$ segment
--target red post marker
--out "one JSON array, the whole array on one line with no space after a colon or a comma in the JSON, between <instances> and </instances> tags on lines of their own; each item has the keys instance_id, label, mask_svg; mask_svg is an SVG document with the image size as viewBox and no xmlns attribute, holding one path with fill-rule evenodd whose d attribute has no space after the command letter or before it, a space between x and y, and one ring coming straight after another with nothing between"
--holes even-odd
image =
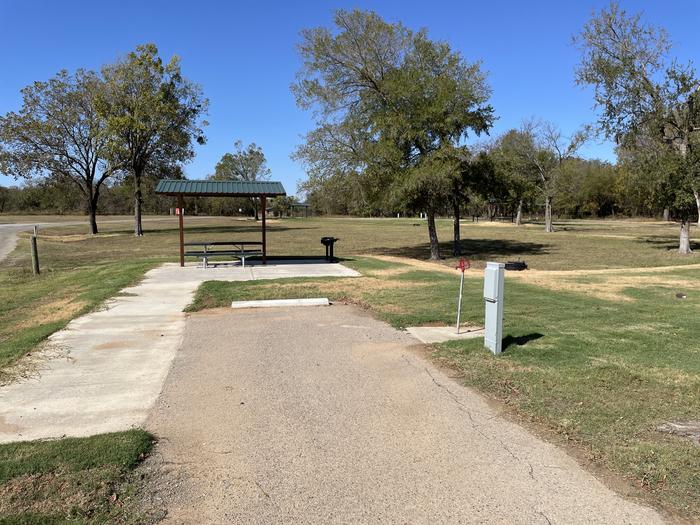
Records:
<instances>
[{"instance_id":1,"label":"red post marker","mask_svg":"<svg viewBox=\"0 0 700 525\"><path fill-rule=\"evenodd\" d=\"M463 257L461 257L459 263L455 268L459 270L464 274L465 270L470 268L470 262Z\"/></svg>"}]
</instances>

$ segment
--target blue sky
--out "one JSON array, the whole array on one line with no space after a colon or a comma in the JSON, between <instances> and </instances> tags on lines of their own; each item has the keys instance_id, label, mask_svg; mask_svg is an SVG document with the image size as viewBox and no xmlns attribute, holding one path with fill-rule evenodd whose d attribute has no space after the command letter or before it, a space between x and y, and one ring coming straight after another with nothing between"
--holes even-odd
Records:
<instances>
[{"instance_id":1,"label":"blue sky","mask_svg":"<svg viewBox=\"0 0 700 525\"><path fill-rule=\"evenodd\" d=\"M163 56L180 55L184 74L201 85L210 101L208 143L197 149L197 157L185 167L188 178L201 178L212 172L221 154L231 150L235 139L256 143L264 148L273 179L282 181L290 195L305 176L304 168L290 159L291 152L314 123L309 114L297 108L289 89L300 64L295 48L301 28L331 25L333 9L355 7L374 10L389 21L400 21L414 29L426 27L433 39L446 40L469 60L482 60L493 90L492 103L499 118L491 134L518 126L523 118L538 117L555 122L567 133L594 120L591 92L574 85L573 72L578 56L570 40L592 13L607 3L599 1L432 1L240 2L122 0L118 2L0 0L0 50L0 114L20 108L20 89L33 81L48 79L61 69L98 68L146 42L156 42ZM700 0L667 1L625 1L621 4L630 11L643 11L648 19L667 28L673 40L676 57L700 61L700 39L696 33L700 16ZM614 160L612 145L597 140L582 151L585 156ZM0 185L14 182L0 175Z\"/></svg>"}]
</instances>

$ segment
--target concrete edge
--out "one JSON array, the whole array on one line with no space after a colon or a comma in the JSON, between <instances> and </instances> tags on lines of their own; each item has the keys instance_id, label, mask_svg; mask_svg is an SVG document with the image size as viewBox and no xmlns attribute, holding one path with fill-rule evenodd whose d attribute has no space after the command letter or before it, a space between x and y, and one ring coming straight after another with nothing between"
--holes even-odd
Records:
<instances>
[{"instance_id":1,"label":"concrete edge","mask_svg":"<svg viewBox=\"0 0 700 525\"><path fill-rule=\"evenodd\" d=\"M303 299L283 299L263 300L241 301L236 301L232 302L231 307L235 309L252 308L286 307L309 306L329 306L331 302L326 298L307 298Z\"/></svg>"}]
</instances>

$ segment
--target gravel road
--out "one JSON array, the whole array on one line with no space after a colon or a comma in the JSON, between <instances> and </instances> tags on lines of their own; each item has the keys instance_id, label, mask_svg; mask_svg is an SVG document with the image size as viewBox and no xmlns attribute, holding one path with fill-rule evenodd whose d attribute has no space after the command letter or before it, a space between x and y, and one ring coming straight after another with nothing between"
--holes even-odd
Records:
<instances>
[{"instance_id":1,"label":"gravel road","mask_svg":"<svg viewBox=\"0 0 700 525\"><path fill-rule=\"evenodd\" d=\"M0 224L0 261L1 261L14 250L17 242L17 234L22 231L29 231L33 229L34 224ZM73 223L61 223L64 224L75 224Z\"/></svg>"}]
</instances>

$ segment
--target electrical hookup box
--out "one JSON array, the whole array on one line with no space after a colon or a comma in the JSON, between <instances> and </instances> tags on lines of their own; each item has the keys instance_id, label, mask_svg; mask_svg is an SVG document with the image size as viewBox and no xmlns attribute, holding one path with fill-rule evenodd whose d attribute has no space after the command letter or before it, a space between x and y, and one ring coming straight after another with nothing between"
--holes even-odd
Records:
<instances>
[{"instance_id":1,"label":"electrical hookup box","mask_svg":"<svg viewBox=\"0 0 700 525\"><path fill-rule=\"evenodd\" d=\"M485 270L483 295L485 304L485 335L484 337L485 347L495 354L500 354L502 350L503 326L504 273L505 271L505 263L488 262Z\"/></svg>"}]
</instances>

